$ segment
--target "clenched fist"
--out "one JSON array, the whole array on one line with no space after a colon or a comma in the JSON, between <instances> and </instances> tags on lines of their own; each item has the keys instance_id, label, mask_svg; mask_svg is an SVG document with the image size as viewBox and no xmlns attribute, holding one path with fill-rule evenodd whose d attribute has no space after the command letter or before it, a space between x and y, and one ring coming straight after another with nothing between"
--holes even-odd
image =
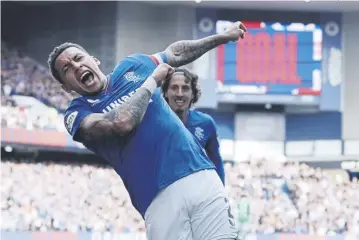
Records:
<instances>
[{"instance_id":1,"label":"clenched fist","mask_svg":"<svg viewBox=\"0 0 359 240\"><path fill-rule=\"evenodd\" d=\"M169 77L174 73L174 69L169 65L165 63L161 63L163 64L159 64L154 71L153 70L152 76L155 80L156 81L158 86L161 86L163 80L164 80Z\"/></svg>"},{"instance_id":2,"label":"clenched fist","mask_svg":"<svg viewBox=\"0 0 359 240\"><path fill-rule=\"evenodd\" d=\"M232 24L227 28L223 34L227 37L229 41L236 41L240 38L243 39L247 30L246 26L242 23L242 22L238 21Z\"/></svg>"}]
</instances>

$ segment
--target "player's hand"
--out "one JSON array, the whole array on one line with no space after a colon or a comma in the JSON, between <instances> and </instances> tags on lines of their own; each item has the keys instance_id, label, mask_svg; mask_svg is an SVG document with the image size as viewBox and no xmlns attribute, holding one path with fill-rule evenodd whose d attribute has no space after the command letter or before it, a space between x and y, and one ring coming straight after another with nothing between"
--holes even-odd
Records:
<instances>
[{"instance_id":1,"label":"player's hand","mask_svg":"<svg viewBox=\"0 0 359 240\"><path fill-rule=\"evenodd\" d=\"M152 76L155 80L156 81L158 86L161 86L163 80L167 79L167 78L171 77L174 72L174 69L169 65L165 63L163 63L158 65L152 74Z\"/></svg>"},{"instance_id":2,"label":"player's hand","mask_svg":"<svg viewBox=\"0 0 359 240\"><path fill-rule=\"evenodd\" d=\"M242 22L238 21L232 24L227 28L223 34L227 37L229 41L237 41L240 37L242 40L245 36L245 33L247 30L246 26L242 23Z\"/></svg>"}]
</instances>

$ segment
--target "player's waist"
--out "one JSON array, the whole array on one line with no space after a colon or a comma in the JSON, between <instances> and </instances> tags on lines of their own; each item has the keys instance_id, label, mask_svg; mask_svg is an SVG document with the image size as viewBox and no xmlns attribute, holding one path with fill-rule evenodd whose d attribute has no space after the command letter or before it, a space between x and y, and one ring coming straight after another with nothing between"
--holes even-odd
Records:
<instances>
[{"instance_id":1,"label":"player's waist","mask_svg":"<svg viewBox=\"0 0 359 240\"><path fill-rule=\"evenodd\" d=\"M209 169L214 169L213 164L203 164L193 168L183 169L180 171L171 171L166 173L159 177L157 184L153 186L153 179L133 179L127 183L130 186L136 185L137 186L129 190L130 196L134 206L143 217L147 209L150 205L153 200L159 193L161 191L175 182L185 177L202 170ZM150 183L152 184L145 184Z\"/></svg>"}]
</instances>

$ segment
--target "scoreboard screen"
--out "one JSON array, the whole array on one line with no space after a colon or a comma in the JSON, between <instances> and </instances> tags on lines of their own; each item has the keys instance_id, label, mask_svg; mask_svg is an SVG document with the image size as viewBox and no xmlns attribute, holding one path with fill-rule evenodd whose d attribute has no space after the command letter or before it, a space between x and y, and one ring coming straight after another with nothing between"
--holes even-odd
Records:
<instances>
[{"instance_id":1,"label":"scoreboard screen","mask_svg":"<svg viewBox=\"0 0 359 240\"><path fill-rule=\"evenodd\" d=\"M295 23L287 24L264 22L244 22L248 29L245 39L235 42L228 43L217 48L216 58L218 87L217 92L222 93L245 94L308 95L320 95L321 91L321 73L322 51L322 31L319 25ZM216 33L222 32L232 22L224 21L216 21Z\"/></svg>"}]
</instances>

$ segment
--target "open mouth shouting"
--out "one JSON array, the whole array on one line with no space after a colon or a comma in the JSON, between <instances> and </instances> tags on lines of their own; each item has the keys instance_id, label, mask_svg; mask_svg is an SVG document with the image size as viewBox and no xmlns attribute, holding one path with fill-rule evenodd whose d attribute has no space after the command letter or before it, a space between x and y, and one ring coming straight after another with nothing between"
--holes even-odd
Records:
<instances>
[{"instance_id":1,"label":"open mouth shouting","mask_svg":"<svg viewBox=\"0 0 359 240\"><path fill-rule=\"evenodd\" d=\"M80 77L80 80L83 85L87 87L90 87L95 83L94 78L94 74L90 71L87 70L83 72Z\"/></svg>"}]
</instances>

